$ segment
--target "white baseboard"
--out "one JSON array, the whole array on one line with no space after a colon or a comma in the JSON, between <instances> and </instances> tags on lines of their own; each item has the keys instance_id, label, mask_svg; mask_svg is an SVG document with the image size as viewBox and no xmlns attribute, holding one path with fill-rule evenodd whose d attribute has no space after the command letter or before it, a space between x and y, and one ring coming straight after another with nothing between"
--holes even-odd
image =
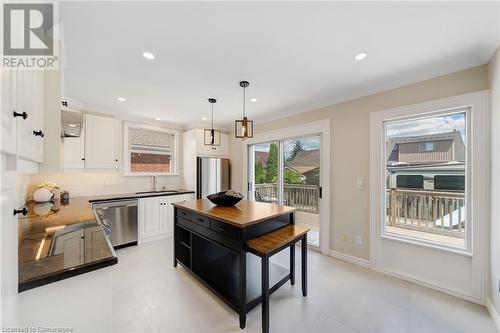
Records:
<instances>
[{"instance_id":1,"label":"white baseboard","mask_svg":"<svg viewBox=\"0 0 500 333\"><path fill-rule=\"evenodd\" d=\"M345 254L337 251L331 250L330 251L330 256L334 257L338 259L346 261L366 268L371 268L371 262L368 260Z\"/></svg>"},{"instance_id":2,"label":"white baseboard","mask_svg":"<svg viewBox=\"0 0 500 333\"><path fill-rule=\"evenodd\" d=\"M459 298L478 304L485 305L483 301L479 299L475 298L459 293L428 283L419 280L415 278L410 277L403 275L390 271L373 266L370 261L332 250L330 250L330 256L367 268L368 268L380 273L397 278L425 287Z\"/></svg>"},{"instance_id":3,"label":"white baseboard","mask_svg":"<svg viewBox=\"0 0 500 333\"><path fill-rule=\"evenodd\" d=\"M500 332L500 317L496 309L490 299L487 296L486 301L486 307L488 310L496 326L498 331Z\"/></svg>"}]
</instances>

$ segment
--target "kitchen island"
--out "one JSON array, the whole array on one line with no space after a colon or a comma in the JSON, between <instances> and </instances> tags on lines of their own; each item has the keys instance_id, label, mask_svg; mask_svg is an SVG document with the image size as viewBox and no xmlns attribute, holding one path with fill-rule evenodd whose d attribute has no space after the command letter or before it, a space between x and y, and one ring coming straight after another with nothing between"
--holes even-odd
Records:
<instances>
[{"instance_id":1,"label":"kitchen island","mask_svg":"<svg viewBox=\"0 0 500 333\"><path fill-rule=\"evenodd\" d=\"M261 302L261 270L260 259L256 256L247 252L245 246L246 241L290 224L294 224L294 214L295 208L266 203L243 200L235 206L229 207L216 206L206 199L197 200L174 203L175 211L174 244L174 267L179 263L193 274L204 284L232 308L239 313L240 327L245 327L247 313ZM271 294L288 281L294 281L294 248L290 247L290 267L286 268L271 263L269 269L269 280Z\"/></svg>"}]
</instances>

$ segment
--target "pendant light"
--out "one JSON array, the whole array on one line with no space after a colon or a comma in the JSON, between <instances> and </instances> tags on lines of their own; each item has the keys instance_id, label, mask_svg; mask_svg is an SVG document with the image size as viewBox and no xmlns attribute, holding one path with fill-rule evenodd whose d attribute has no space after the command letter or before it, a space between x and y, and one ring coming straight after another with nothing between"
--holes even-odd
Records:
<instances>
[{"instance_id":1,"label":"pendant light","mask_svg":"<svg viewBox=\"0 0 500 333\"><path fill-rule=\"evenodd\" d=\"M214 113L213 115L214 104L216 103L216 99L212 98L207 99L211 104L211 128L209 129L205 129L204 132L204 145L209 146L220 146L221 131L217 130L214 129Z\"/></svg>"},{"instance_id":2,"label":"pendant light","mask_svg":"<svg viewBox=\"0 0 500 333\"><path fill-rule=\"evenodd\" d=\"M246 114L246 89L249 85L249 81L242 81L238 84L243 88L243 119L235 121L235 138L239 138L244 139L253 137L253 121L247 119Z\"/></svg>"}]
</instances>

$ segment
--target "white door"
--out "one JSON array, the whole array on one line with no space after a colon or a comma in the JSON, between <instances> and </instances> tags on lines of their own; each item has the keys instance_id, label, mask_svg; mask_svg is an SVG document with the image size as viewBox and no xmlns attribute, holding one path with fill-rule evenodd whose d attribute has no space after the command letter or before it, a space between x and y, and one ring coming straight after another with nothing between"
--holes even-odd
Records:
<instances>
[{"instance_id":1,"label":"white door","mask_svg":"<svg viewBox=\"0 0 500 333\"><path fill-rule=\"evenodd\" d=\"M484 302L484 273L485 266L488 195L487 177L488 173L488 149L487 98L488 92L480 92L382 111L371 114L371 206L371 262L376 269L432 286L453 295L478 302Z\"/></svg>"},{"instance_id":2,"label":"white door","mask_svg":"<svg viewBox=\"0 0 500 333\"><path fill-rule=\"evenodd\" d=\"M16 154L17 150L16 141L16 123L17 117L14 117L14 112L19 113L19 117L21 117L22 111L18 110L16 105L17 79L18 71L14 70L6 70L2 69L1 72L1 136L1 146L0 148L3 153Z\"/></svg>"},{"instance_id":3,"label":"white door","mask_svg":"<svg viewBox=\"0 0 500 333\"><path fill-rule=\"evenodd\" d=\"M138 208L139 238L139 242L145 241L145 240L159 236L162 232L161 222L160 215L160 207L158 198L152 197L154 198L145 198L139 199Z\"/></svg>"},{"instance_id":4,"label":"white door","mask_svg":"<svg viewBox=\"0 0 500 333\"><path fill-rule=\"evenodd\" d=\"M118 151L117 146L118 126L119 122L112 118L98 116L87 114L85 116L85 168L112 169L118 168Z\"/></svg>"}]
</instances>

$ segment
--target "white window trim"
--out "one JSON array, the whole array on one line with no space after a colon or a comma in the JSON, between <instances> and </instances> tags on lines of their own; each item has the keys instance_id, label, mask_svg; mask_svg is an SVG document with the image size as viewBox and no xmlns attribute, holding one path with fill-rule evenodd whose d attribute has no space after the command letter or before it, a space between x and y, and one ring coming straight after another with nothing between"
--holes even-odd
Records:
<instances>
[{"instance_id":1,"label":"white window trim","mask_svg":"<svg viewBox=\"0 0 500 333\"><path fill-rule=\"evenodd\" d=\"M180 151L179 148L180 132L176 130L144 124L124 121L123 142L123 159L124 163L123 176L175 176L179 175L179 168L178 164L180 159L178 155ZM174 141L171 154L171 172L142 172L140 173L130 172L130 164L129 129L140 129L161 132L174 135Z\"/></svg>"},{"instance_id":2,"label":"white window trim","mask_svg":"<svg viewBox=\"0 0 500 333\"><path fill-rule=\"evenodd\" d=\"M312 135L320 134L321 138L321 158L320 162L321 168L321 174L322 198L320 202L321 219L320 224L320 250L322 254L330 255L330 225L333 224L331 212L333 211L332 204L330 199L331 173L331 153L330 118L290 127L282 128L266 132L254 134L253 138L245 140L243 144L243 176L242 180L243 184L242 188L245 189L245 196L247 196L248 183L248 172L253 172L253 166L248 166L248 160L249 152L253 144L255 144L301 137Z\"/></svg>"},{"instance_id":3,"label":"white window trim","mask_svg":"<svg viewBox=\"0 0 500 333\"><path fill-rule=\"evenodd\" d=\"M489 147L489 91L485 90L472 93L376 112L370 114L370 138L371 146L370 185L371 189L370 221L370 262L375 269L386 269L381 257L382 241L397 241L424 247L437 251L444 251L471 258L472 262L471 281L472 285L470 294L465 295L480 301L484 300L484 290L486 275L484 271L488 246L488 240L486 233L489 221L489 160L490 156ZM400 119L405 116L412 117L416 114L433 114L440 112L456 110L462 108L470 108L468 123L468 176L469 200L473 200L467 213L472 229L470 233L470 251L466 252L435 245L392 237L382 237L382 221L384 213L381 208L382 191L385 187L384 170L380 162L384 160L382 153L384 151L383 122L392 119ZM433 286L433 281L421 281ZM437 285L440 289L445 287Z\"/></svg>"}]
</instances>

